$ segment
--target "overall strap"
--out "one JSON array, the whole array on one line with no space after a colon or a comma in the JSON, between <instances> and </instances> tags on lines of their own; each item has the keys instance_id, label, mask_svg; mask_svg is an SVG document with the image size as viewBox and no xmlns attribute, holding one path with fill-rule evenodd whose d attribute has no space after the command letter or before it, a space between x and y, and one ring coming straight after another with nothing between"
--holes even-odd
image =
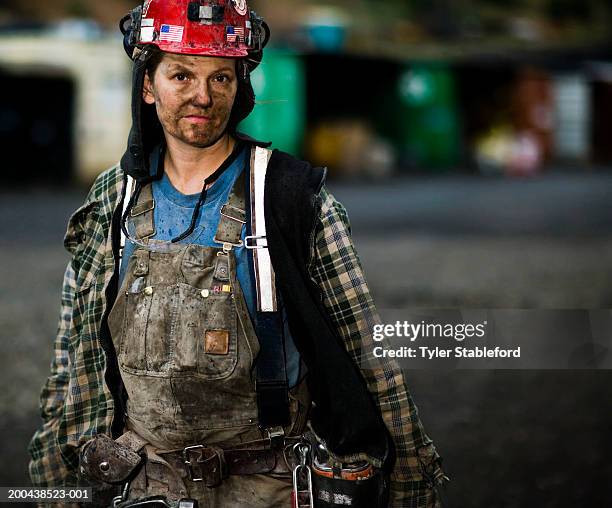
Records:
<instances>
[{"instance_id":1,"label":"overall strap","mask_svg":"<svg viewBox=\"0 0 612 508\"><path fill-rule=\"evenodd\" d=\"M148 184L141 189L137 202L130 211L129 218L135 229L135 235L136 239L145 241L156 234L153 214L155 206L155 202L152 193L152 185ZM135 179L128 175L126 180L125 191L123 198L121 218L123 218L125 214L135 189L136 184ZM119 259L123 258L123 253L127 239L122 228L120 228L120 242ZM130 225L128 222L127 226L129 229Z\"/></svg>"},{"instance_id":2,"label":"overall strap","mask_svg":"<svg viewBox=\"0 0 612 508\"><path fill-rule=\"evenodd\" d=\"M152 192L152 184L148 183L143 187L136 203L132 208L130 212L130 217L135 229L135 239L143 241L155 236L156 230L154 220L154 215L155 203Z\"/></svg>"},{"instance_id":3,"label":"overall strap","mask_svg":"<svg viewBox=\"0 0 612 508\"><path fill-rule=\"evenodd\" d=\"M236 180L227 201L221 208L221 215L215 236L213 241L223 244L225 251L229 251L233 247L240 247L243 243L241 239L242 227L246 224L245 197L245 192L246 178L244 170Z\"/></svg>"},{"instance_id":4,"label":"overall strap","mask_svg":"<svg viewBox=\"0 0 612 508\"><path fill-rule=\"evenodd\" d=\"M260 350L256 364L256 386L260 427L268 429L271 436L282 434L282 428L290 422L284 329L282 314L277 299L274 271L271 262L267 244L264 210L264 193L267 168L271 155L271 150L254 146L252 150L250 169L250 204L251 220L247 227L249 234L246 238L245 246L251 254L256 284L257 300L256 331L260 344Z\"/></svg>"}]
</instances>

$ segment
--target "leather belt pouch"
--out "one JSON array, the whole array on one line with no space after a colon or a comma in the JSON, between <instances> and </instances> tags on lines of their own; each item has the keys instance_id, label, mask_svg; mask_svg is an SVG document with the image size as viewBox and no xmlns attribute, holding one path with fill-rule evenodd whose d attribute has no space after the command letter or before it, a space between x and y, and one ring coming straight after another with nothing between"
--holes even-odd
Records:
<instances>
[{"instance_id":1,"label":"leather belt pouch","mask_svg":"<svg viewBox=\"0 0 612 508\"><path fill-rule=\"evenodd\" d=\"M142 463L143 458L138 454L116 442L107 435L101 434L92 439L84 445L80 455L80 473L91 480L113 484L120 484L126 482Z\"/></svg>"}]
</instances>

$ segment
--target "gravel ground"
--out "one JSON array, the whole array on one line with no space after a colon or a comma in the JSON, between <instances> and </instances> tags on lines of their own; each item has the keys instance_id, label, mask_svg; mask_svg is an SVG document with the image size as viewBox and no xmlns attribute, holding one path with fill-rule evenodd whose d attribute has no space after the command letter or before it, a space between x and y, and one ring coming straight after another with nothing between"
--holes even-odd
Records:
<instances>
[{"instance_id":1,"label":"gravel ground","mask_svg":"<svg viewBox=\"0 0 612 508\"><path fill-rule=\"evenodd\" d=\"M469 237L427 236L403 232L392 239L358 233L354 236L369 284L380 307L396 308L419 307L508 308L579 309L612 308L612 236L607 238L544 238L512 236L508 238L473 236Z\"/></svg>"},{"instance_id":2,"label":"gravel ground","mask_svg":"<svg viewBox=\"0 0 612 508\"><path fill-rule=\"evenodd\" d=\"M427 428L445 459L446 468L453 481L447 492L449 506L462 507L574 507L611 506L612 500L607 483L612 476L612 467L605 454L612 449L612 371L416 371L405 374ZM427 232L408 227L398 228L392 237L384 225L360 221L359 189L339 186L335 190L352 213L355 240L378 306L390 308L441 307L504 308L589 308L612 307L612 237L605 231L583 235L499 234L466 230L462 236L433 227ZM27 485L25 446L38 423L37 398L49 365L59 302L59 287L67 256L60 247L64 224L70 210L79 205L81 191L38 191L28 194L0 194L0 265L2 269L0 288L0 485ZM606 223L594 217L591 224ZM32 205L25 211L24 198Z\"/></svg>"}]
</instances>

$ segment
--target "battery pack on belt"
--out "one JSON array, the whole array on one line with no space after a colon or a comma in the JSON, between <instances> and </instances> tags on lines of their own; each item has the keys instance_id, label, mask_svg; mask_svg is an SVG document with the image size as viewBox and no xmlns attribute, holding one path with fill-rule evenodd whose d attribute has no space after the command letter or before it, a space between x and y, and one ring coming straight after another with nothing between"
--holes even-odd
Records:
<instances>
[{"instance_id":1,"label":"battery pack on belt","mask_svg":"<svg viewBox=\"0 0 612 508\"><path fill-rule=\"evenodd\" d=\"M312 479L315 508L333 508L350 506L354 508L382 508L387 506L386 492L387 488L385 477L381 471L366 462L352 465L344 465L334 472L329 466L313 464L312 469Z\"/></svg>"},{"instance_id":2,"label":"battery pack on belt","mask_svg":"<svg viewBox=\"0 0 612 508\"><path fill-rule=\"evenodd\" d=\"M299 464L295 468L293 474L293 485L292 508L333 508L350 506L354 508L385 508L388 504L389 482L384 472L365 461L348 464L331 465L325 445L317 442L311 443L306 441L294 447ZM307 436L308 441L312 441L314 436Z\"/></svg>"}]
</instances>

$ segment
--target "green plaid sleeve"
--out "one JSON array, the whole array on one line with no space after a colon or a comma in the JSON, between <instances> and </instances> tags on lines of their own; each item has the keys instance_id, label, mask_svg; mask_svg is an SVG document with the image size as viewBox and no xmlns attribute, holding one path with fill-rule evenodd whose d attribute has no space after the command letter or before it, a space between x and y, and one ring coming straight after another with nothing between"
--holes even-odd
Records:
<instances>
[{"instance_id":1,"label":"green plaid sleeve","mask_svg":"<svg viewBox=\"0 0 612 508\"><path fill-rule=\"evenodd\" d=\"M110 222L122 181L122 174L117 166L101 174L92 187L83 205L73 213L69 221L63 244L72 257L64 273L59 324L54 343L54 352L50 373L41 391L40 401L41 427L37 429L29 444L28 450L30 455L29 472L32 484L39 487L77 486L78 447L95 434L106 432L112 419L112 397L104 382L104 354L98 342L98 330L104 305L102 288L112 274L103 265L105 259L112 259L109 240Z\"/></svg>"},{"instance_id":2,"label":"green plaid sleeve","mask_svg":"<svg viewBox=\"0 0 612 508\"><path fill-rule=\"evenodd\" d=\"M70 373L69 346L70 337L72 333L72 320L73 300L75 288L75 275L71 260L67 266L64 276L58 329L54 345L54 354L51 364L51 372L42 389L40 397L40 409L43 425L35 433L29 445L29 451L31 458L29 465L29 475L34 486L46 487L63 485L75 479L64 463L56 439L61 416L64 406Z\"/></svg>"},{"instance_id":3,"label":"green plaid sleeve","mask_svg":"<svg viewBox=\"0 0 612 508\"><path fill-rule=\"evenodd\" d=\"M352 241L350 224L346 210L324 186L319 196L322 203L316 233L314 251L309 269L311 276L321 289L325 306L347 350L359 367L395 443L397 459L391 478L391 506L395 508L438 506L435 489L444 479L439 457L431 440L426 434L419 418L417 409L406 386L401 368L394 360L375 358L372 353L374 346L372 332L374 324L381 323L368 287L360 261Z\"/></svg>"}]
</instances>

